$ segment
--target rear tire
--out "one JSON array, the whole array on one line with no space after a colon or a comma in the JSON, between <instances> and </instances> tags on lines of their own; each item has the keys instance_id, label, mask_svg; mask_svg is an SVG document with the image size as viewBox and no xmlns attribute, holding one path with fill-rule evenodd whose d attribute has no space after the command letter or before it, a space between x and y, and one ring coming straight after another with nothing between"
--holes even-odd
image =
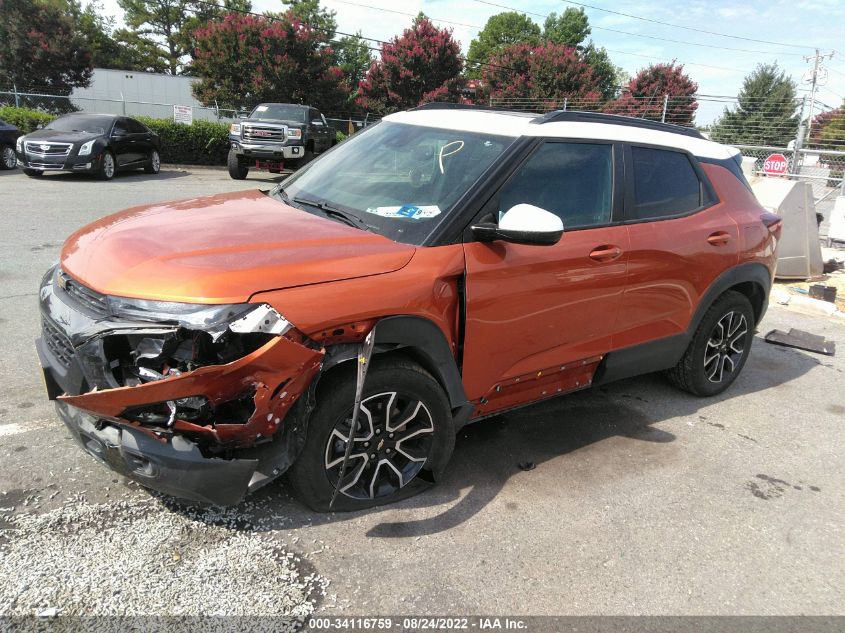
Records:
<instances>
[{"instance_id":1,"label":"rear tire","mask_svg":"<svg viewBox=\"0 0 845 633\"><path fill-rule=\"evenodd\" d=\"M145 173L150 174L158 174L160 170L160 156L157 150L153 149L150 153L148 161L144 167Z\"/></svg>"},{"instance_id":2,"label":"rear tire","mask_svg":"<svg viewBox=\"0 0 845 633\"><path fill-rule=\"evenodd\" d=\"M14 169L17 165L17 159L14 148L9 145L2 145L0 148L0 169L7 170Z\"/></svg>"},{"instance_id":3,"label":"rear tire","mask_svg":"<svg viewBox=\"0 0 845 633\"><path fill-rule=\"evenodd\" d=\"M455 440L448 401L440 384L426 371L408 360L395 358L379 362L375 359L366 379L356 436L341 487L331 511L354 511L394 502L411 496L427 488L433 478L432 473L439 474L450 458ZM317 404L308 421L305 445L300 455L287 474L287 481L299 499L315 511L328 512L349 435L356 383L353 363L324 378L318 389Z\"/></svg>"},{"instance_id":4,"label":"rear tire","mask_svg":"<svg viewBox=\"0 0 845 633\"><path fill-rule=\"evenodd\" d=\"M248 175L249 169L248 167L238 154L231 150L229 150L227 162L229 174L232 179L241 180L245 179Z\"/></svg>"},{"instance_id":5,"label":"rear tire","mask_svg":"<svg viewBox=\"0 0 845 633\"><path fill-rule=\"evenodd\" d=\"M24 168L23 171L25 175L31 178L39 178L43 176L43 172L40 170L30 169Z\"/></svg>"},{"instance_id":6,"label":"rear tire","mask_svg":"<svg viewBox=\"0 0 845 633\"><path fill-rule=\"evenodd\" d=\"M105 151L102 156L98 173L99 178L107 181L113 179L116 173L117 169L114 156L111 152Z\"/></svg>"},{"instance_id":7,"label":"rear tire","mask_svg":"<svg viewBox=\"0 0 845 633\"><path fill-rule=\"evenodd\" d=\"M684 355L676 366L666 372L668 378L676 387L698 396L713 396L726 390L739 375L751 351L755 322L753 309L747 297L735 291L728 291L718 298L705 314Z\"/></svg>"}]
</instances>

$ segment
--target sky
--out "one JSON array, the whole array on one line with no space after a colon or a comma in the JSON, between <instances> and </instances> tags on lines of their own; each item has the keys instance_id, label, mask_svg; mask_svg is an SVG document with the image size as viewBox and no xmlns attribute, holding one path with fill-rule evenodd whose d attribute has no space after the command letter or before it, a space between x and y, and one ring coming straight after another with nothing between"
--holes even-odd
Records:
<instances>
[{"instance_id":1,"label":"sky","mask_svg":"<svg viewBox=\"0 0 845 633\"><path fill-rule=\"evenodd\" d=\"M760 63L778 62L799 84L799 96L809 95L808 78L813 65L803 57L815 55L816 47L823 53L834 51L834 57L823 62L816 109L841 105L845 99L845 0L771 0L767 1L687 0L632 0L621 2L610 0L583 0L593 8L585 7L592 29L591 37L597 45L607 48L612 61L631 75L649 64L677 60L693 80L699 84L699 95L735 96L741 88L743 78ZM546 15L580 5L562 0L401 0L321 0L324 7L335 11L339 31L381 40L389 39L409 26L413 16L422 11L440 26L452 29L464 52L491 15L508 10L519 10L541 25ZM697 124L709 124L720 115L725 104L701 100L696 119ZM253 11L282 10L281 0L253 0ZM121 23L122 13L116 0L102 0L104 11ZM699 32L708 31L749 39L740 39Z\"/></svg>"}]
</instances>

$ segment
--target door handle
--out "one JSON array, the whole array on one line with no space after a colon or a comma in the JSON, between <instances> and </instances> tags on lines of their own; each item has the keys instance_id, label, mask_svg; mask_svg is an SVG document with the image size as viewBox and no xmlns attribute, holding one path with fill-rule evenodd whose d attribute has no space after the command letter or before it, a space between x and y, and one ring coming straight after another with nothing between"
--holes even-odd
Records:
<instances>
[{"instance_id":1,"label":"door handle","mask_svg":"<svg viewBox=\"0 0 845 633\"><path fill-rule=\"evenodd\" d=\"M708 236L707 240L711 245L718 246L725 245L729 242L731 237L729 233L722 231L717 231Z\"/></svg>"},{"instance_id":2,"label":"door handle","mask_svg":"<svg viewBox=\"0 0 845 633\"><path fill-rule=\"evenodd\" d=\"M595 248L589 255L590 258L599 262L605 262L612 261L621 256L622 251L619 247L612 245L603 245Z\"/></svg>"}]
</instances>

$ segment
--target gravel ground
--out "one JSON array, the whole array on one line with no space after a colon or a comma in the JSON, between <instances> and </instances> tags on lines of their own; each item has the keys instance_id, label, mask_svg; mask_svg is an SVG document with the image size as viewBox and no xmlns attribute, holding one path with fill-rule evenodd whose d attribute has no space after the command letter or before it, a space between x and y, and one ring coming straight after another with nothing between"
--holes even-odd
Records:
<instances>
[{"instance_id":1,"label":"gravel ground","mask_svg":"<svg viewBox=\"0 0 845 633\"><path fill-rule=\"evenodd\" d=\"M249 501L236 509L183 507L165 498L152 497L107 503L88 503L79 496L46 513L26 512L9 517L0 549L3 573L0 579L0 603L6 616L46 615L75 616L130 616L167 614L173 616L289 616L295 624L312 613L317 599L325 596L328 582L315 573L305 575L300 571L301 559L284 547L285 532L267 527L284 519L276 514L254 520ZM38 503L37 497L23 500L31 507Z\"/></svg>"}]
</instances>

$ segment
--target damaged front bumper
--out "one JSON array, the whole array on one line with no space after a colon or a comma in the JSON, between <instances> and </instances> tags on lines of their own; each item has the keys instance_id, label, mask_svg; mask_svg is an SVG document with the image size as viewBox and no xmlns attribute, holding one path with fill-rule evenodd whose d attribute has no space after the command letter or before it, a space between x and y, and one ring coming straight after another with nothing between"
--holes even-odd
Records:
<instances>
[{"instance_id":1,"label":"damaged front bumper","mask_svg":"<svg viewBox=\"0 0 845 633\"><path fill-rule=\"evenodd\" d=\"M306 404L293 410L301 395L308 391L321 367L323 352L304 339L270 306L255 305L237 306L226 312L227 320L176 318L165 321L130 319L115 315L108 298L69 280L62 284L60 275L53 272L45 276L40 292L42 335L36 342L50 399L56 399L58 412L80 446L113 469L153 489L184 498L220 504L232 504L285 471L298 454L304 439L304 423L298 419Z\"/></svg>"}]
</instances>

